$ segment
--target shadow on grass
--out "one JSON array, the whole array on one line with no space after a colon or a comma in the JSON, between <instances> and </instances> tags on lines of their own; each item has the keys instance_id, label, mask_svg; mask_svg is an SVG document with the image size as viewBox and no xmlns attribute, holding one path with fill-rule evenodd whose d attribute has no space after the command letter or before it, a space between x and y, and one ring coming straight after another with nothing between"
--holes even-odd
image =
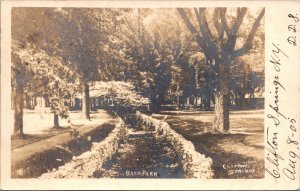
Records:
<instances>
[{"instance_id":1,"label":"shadow on grass","mask_svg":"<svg viewBox=\"0 0 300 191\"><path fill-rule=\"evenodd\" d=\"M26 145L31 144L35 142L43 140L56 135L70 131L70 128L66 128L60 127L61 128L53 127L42 131L42 134L24 134L24 136L22 137L13 135L11 138L12 141L11 148L13 150L17 148L22 147Z\"/></svg>"},{"instance_id":2,"label":"shadow on grass","mask_svg":"<svg viewBox=\"0 0 300 191\"><path fill-rule=\"evenodd\" d=\"M264 146L262 145L256 145L257 142L263 142L263 135L264 131L263 127L259 126L257 122L255 123L255 119L249 121L241 122L242 119L235 120L231 120L231 127L234 133L210 133L209 131L212 126L212 122L204 122L197 120L178 118L174 115L170 115L166 120L175 131L194 144L196 151L203 154L208 157L212 158L213 162L213 169L215 173L214 178L264 178L264 161L259 158L262 158ZM250 153L254 149L258 153ZM246 150L243 152L237 152L241 150ZM252 146L252 150L248 149ZM256 157L257 154L260 157Z\"/></svg>"},{"instance_id":3,"label":"shadow on grass","mask_svg":"<svg viewBox=\"0 0 300 191\"><path fill-rule=\"evenodd\" d=\"M70 139L72 135L68 133L64 133L64 135L58 138L54 136L47 139L47 142L43 142L44 137L40 137L41 139L40 141L32 142L26 146L28 150L32 152L32 154L28 155L30 157L25 158L19 155L12 153L12 161L16 161L13 159L20 158L16 162L11 164L12 178L33 178L37 177L46 172L50 171L54 168L56 168L70 161L73 156L77 156L91 148L93 142L100 142L105 139L108 135L115 127L115 125L109 123L105 123L101 125L79 137L74 137ZM46 143L49 144L49 148L43 150L40 146ZM34 135L26 135L29 141L30 138L37 139L38 136ZM17 148L22 152L23 147ZM58 145L54 143L60 142L61 143ZM86 139L90 135L90 140Z\"/></svg>"}]
</instances>

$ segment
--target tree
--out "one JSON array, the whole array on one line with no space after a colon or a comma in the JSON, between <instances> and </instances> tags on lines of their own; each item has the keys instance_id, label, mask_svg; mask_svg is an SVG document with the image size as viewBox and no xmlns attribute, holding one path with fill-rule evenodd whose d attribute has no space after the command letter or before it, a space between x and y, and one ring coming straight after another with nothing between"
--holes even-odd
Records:
<instances>
[{"instance_id":1,"label":"tree","mask_svg":"<svg viewBox=\"0 0 300 191\"><path fill-rule=\"evenodd\" d=\"M168 95L169 99L176 99L176 109L179 110L180 108L180 96L184 95L183 94L182 87L184 83L183 79L182 70L180 67L176 66L172 66L171 70L172 76L168 91Z\"/></svg>"},{"instance_id":2,"label":"tree","mask_svg":"<svg viewBox=\"0 0 300 191\"><path fill-rule=\"evenodd\" d=\"M42 50L35 46L28 44L22 48L15 42L13 45L13 52L15 57L20 60L18 68L23 68L22 74L23 90L26 85L26 90L33 92L37 95L43 96L44 95L50 99L51 103L51 107L54 114L54 127L59 127L59 116L62 118L67 118L69 109L65 104L68 99L75 93L77 85L73 78L69 78L69 76L73 76L76 72L63 63L61 58L47 55L45 51ZM18 91L16 97L22 95Z\"/></svg>"},{"instance_id":3,"label":"tree","mask_svg":"<svg viewBox=\"0 0 300 191\"><path fill-rule=\"evenodd\" d=\"M157 95L156 88L154 84L154 73L153 71L157 63L156 58L155 52L151 35L145 26L144 21L147 16L152 13L152 10L146 9L131 9L129 13L125 16L125 24L123 27L123 32L121 37L120 37L123 41L126 48L125 51L127 61L128 60L132 63L125 68L126 75L127 81L131 81L137 87L137 91L141 92L151 100L150 107L152 109L154 108L155 102Z\"/></svg>"},{"instance_id":4,"label":"tree","mask_svg":"<svg viewBox=\"0 0 300 191\"><path fill-rule=\"evenodd\" d=\"M58 23L55 33L58 39L57 46L58 51L64 58L67 64L74 68L80 81L82 92L82 118L90 120L90 106L89 83L109 76L104 73L108 71L113 73L112 65L113 67L118 63L113 63L113 58L118 57L115 49L111 47L115 44L115 33L118 32L118 26L122 21L120 18L121 11L114 9L90 9L68 8L60 8L56 10L60 18L54 18L53 22Z\"/></svg>"},{"instance_id":5,"label":"tree","mask_svg":"<svg viewBox=\"0 0 300 191\"><path fill-rule=\"evenodd\" d=\"M14 43L12 47L12 56L11 54L12 61L12 68L11 66L12 74L12 92L13 98L14 120L14 134L19 135L24 138L23 125L23 118L24 96L24 87L26 86L26 82L30 79L30 75L28 71L25 66L24 62L21 60L16 52L20 48L25 48L27 40L33 40L34 32L31 27L33 22L27 22L32 19L22 21L21 15L28 18L32 16L32 14L28 14L24 9L20 9L12 8L12 39L20 43ZM28 30L25 29L30 26Z\"/></svg>"},{"instance_id":6,"label":"tree","mask_svg":"<svg viewBox=\"0 0 300 191\"><path fill-rule=\"evenodd\" d=\"M252 27L248 35L244 35L244 44L240 47L236 47L241 37L239 32L243 23L248 25L249 23L244 19L247 12L247 8L236 8L236 14L233 14L233 10L227 15L227 8L215 8L215 10L203 8L194 8L194 17L191 11L180 8L177 9L187 27L194 36L196 41L198 44L200 49L204 54L207 60L207 63L212 65L217 75L217 84L215 94L215 111L214 130L219 131L229 131L229 97L230 65L235 59L247 53L252 47L252 42L256 32L264 15L265 9L262 9L253 23ZM207 20L207 15L211 16L212 20ZM197 21L199 29L194 26ZM196 17L196 21L192 19Z\"/></svg>"},{"instance_id":7,"label":"tree","mask_svg":"<svg viewBox=\"0 0 300 191\"><path fill-rule=\"evenodd\" d=\"M69 8L71 9L59 9L57 14L60 14L62 19L61 24L57 31L57 35L60 41L59 46L58 46L65 58L69 63L77 72L81 83L83 99L82 100L82 117L85 119L90 119L89 110L90 110L89 105L90 100L89 95L89 89L88 82L94 78L97 73L97 63L93 54L95 54L96 47L99 43L100 39L98 40L97 32L95 31L95 27L91 23L91 19L88 18L87 12L88 10L75 9Z\"/></svg>"},{"instance_id":8,"label":"tree","mask_svg":"<svg viewBox=\"0 0 300 191\"><path fill-rule=\"evenodd\" d=\"M136 78L132 79L138 87L139 91L144 92L144 96L148 96L151 101L150 107L151 111L155 113L159 112L161 105L165 103L165 98L170 97L174 91L179 92L183 89L184 83L176 85L174 80L183 76L183 71L180 70L183 60L188 59L181 56L186 52L189 42L183 27L178 27L181 23L171 18L175 15L176 10L172 9L133 9L126 18L126 25L124 29L124 40L127 48L126 53L133 66L131 71ZM179 102L179 93L177 99Z\"/></svg>"},{"instance_id":9,"label":"tree","mask_svg":"<svg viewBox=\"0 0 300 191\"><path fill-rule=\"evenodd\" d=\"M21 135L23 135L23 124L22 120L23 114L23 94L25 91L33 96L41 96L46 97L50 100L54 117L54 126L59 127L59 122L58 117L66 118L68 114L68 107L65 106L65 102L76 89L76 76L74 76L74 71L63 60L60 54L57 53L57 37L54 32L57 28L57 23L53 22L53 19L57 17L55 9L49 8L13 8L12 13L12 37L13 41L12 46L12 65L13 81L15 81L12 88L15 89L14 97L15 113L15 132L19 130Z\"/></svg>"}]
</instances>

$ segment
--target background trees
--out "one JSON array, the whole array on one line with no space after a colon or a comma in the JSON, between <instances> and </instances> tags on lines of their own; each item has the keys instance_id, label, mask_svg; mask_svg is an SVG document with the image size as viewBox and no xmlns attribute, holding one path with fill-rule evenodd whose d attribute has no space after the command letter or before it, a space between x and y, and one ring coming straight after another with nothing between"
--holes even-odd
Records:
<instances>
[{"instance_id":1,"label":"background trees","mask_svg":"<svg viewBox=\"0 0 300 191\"><path fill-rule=\"evenodd\" d=\"M54 126L59 126L58 120L58 116L67 117L68 109L66 102L78 89L80 83L84 100L82 103L83 118L89 119L89 82L102 79L109 75L107 71L113 59L120 59L118 64L122 62L119 52L111 51L110 46L116 45L113 34L119 31L115 28L119 27L120 22L118 10L109 9L71 9L49 8L14 8L12 12L12 38L14 42L12 49L13 70L14 78L13 89L15 89L14 99L15 117L15 131L20 130L22 135L22 120L24 89L35 96L40 96L47 97L51 102L51 106L54 113Z\"/></svg>"},{"instance_id":2,"label":"background trees","mask_svg":"<svg viewBox=\"0 0 300 191\"><path fill-rule=\"evenodd\" d=\"M263 21L264 9L252 10L245 8L231 8L157 9L104 9L74 8L14 8L12 12L12 38L14 42L12 46L14 107L15 111L15 126L16 132L21 129L24 95L42 96L47 98L51 104L54 115L55 126L59 126L57 116L66 117L70 106L66 104L68 99L77 93L82 94L82 117L89 120L90 102L90 86L95 93L95 87L99 86L100 81L109 81L111 86L118 88L108 92L125 106L130 101L121 96L120 92L126 92L130 97L138 99L142 97L149 101L150 110L154 113L159 112L164 104L176 105L177 110L184 108L184 104L192 104L196 107L206 110L211 109L211 104L215 105L215 117L214 130L223 131L229 129L229 104L242 108L246 103L245 99L246 95L253 97L254 93L258 91L263 92L263 62L264 32L263 27L259 27ZM149 103L143 100L142 104Z\"/></svg>"},{"instance_id":3,"label":"background trees","mask_svg":"<svg viewBox=\"0 0 300 191\"><path fill-rule=\"evenodd\" d=\"M181 23L178 19L174 19L173 16L178 17L175 9L133 9L128 14L124 27L124 43L126 43L126 52L127 58L132 62L131 75L132 73L134 83L137 87L138 91L140 91L151 100L150 108L152 112L156 113L159 112L162 104L166 103L166 98L176 96L179 103L179 96L183 94L179 93L184 89L184 83L189 84L183 81L183 77L186 71L181 69L184 67L183 61L187 63L188 57L182 55L188 50L192 42L187 40L186 32Z\"/></svg>"}]
</instances>

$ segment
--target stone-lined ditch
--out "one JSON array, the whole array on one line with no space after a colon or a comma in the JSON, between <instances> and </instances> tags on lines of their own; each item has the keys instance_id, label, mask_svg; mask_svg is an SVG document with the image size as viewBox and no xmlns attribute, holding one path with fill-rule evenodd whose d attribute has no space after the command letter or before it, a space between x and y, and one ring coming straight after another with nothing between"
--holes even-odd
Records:
<instances>
[{"instance_id":1,"label":"stone-lined ditch","mask_svg":"<svg viewBox=\"0 0 300 191\"><path fill-rule=\"evenodd\" d=\"M162 142L156 139L155 133L143 131L130 131L128 139L126 143L121 145L121 146L111 160L107 161L102 167L102 168L96 171L94 175L98 178L103 177L128 178L184 178L183 169L180 160L178 156L170 144L166 142Z\"/></svg>"},{"instance_id":2,"label":"stone-lined ditch","mask_svg":"<svg viewBox=\"0 0 300 191\"><path fill-rule=\"evenodd\" d=\"M137 112L136 114L137 118L138 126L144 127L145 130L150 131L154 131L158 140L171 144L174 150L179 157L184 171L184 177L189 178L212 178L214 174L212 167L212 159L196 151L193 143L187 140L181 135L176 132L171 128L167 122L153 118L144 114Z\"/></svg>"},{"instance_id":3,"label":"stone-lined ditch","mask_svg":"<svg viewBox=\"0 0 300 191\"><path fill-rule=\"evenodd\" d=\"M125 124L123 121L102 141L98 143L92 143L91 150L73 158L73 160L60 167L42 175L41 178L122 178L212 178L213 172L211 168L212 160L195 151L193 144L185 139L170 128L166 122L158 120L146 115L136 112L138 114L124 117Z\"/></svg>"}]
</instances>

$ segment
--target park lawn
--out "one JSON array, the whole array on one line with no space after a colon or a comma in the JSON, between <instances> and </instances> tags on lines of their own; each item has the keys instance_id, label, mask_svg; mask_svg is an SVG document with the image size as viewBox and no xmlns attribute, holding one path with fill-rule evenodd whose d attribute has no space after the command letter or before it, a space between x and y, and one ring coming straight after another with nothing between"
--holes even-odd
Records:
<instances>
[{"instance_id":1,"label":"park lawn","mask_svg":"<svg viewBox=\"0 0 300 191\"><path fill-rule=\"evenodd\" d=\"M51 117L54 114L44 114L43 118L42 120L38 114L24 114L24 127L25 139L23 139L18 136L12 136L11 143L11 153L12 177L35 177L46 171L44 170L51 170L51 168L55 168L71 160L73 156L76 156L88 150L91 146L91 142L95 141L98 142L106 138L108 134L112 131L119 122L118 118L103 110L98 110L97 112L93 112L91 116L91 121L83 120L79 117L80 113L76 112L71 113L72 122L78 132L80 137L72 135L73 130L69 127L65 125L60 128L53 128L53 121ZM17 172L21 168L29 170L22 174ZM30 129L30 124L36 125L38 126L32 126L34 130ZM38 121L42 121L40 127ZM32 123L25 123L30 122L29 117L32 121Z\"/></svg>"},{"instance_id":2,"label":"park lawn","mask_svg":"<svg viewBox=\"0 0 300 191\"><path fill-rule=\"evenodd\" d=\"M23 117L23 128L25 136L25 139L22 139L19 137L12 136L12 149L13 149L41 140L63 133L71 131L70 125L68 124L67 119L59 119L60 128L53 128L53 113L44 113L41 115L33 110L25 110ZM70 114L71 121L74 126L72 127L78 128L84 125L90 125L103 123L110 118L106 111L103 110L91 111L91 121L81 119L81 111L71 111ZM11 131L10 129L11 135L13 132L13 125L11 125ZM12 122L13 120L13 111L12 113Z\"/></svg>"},{"instance_id":3,"label":"park lawn","mask_svg":"<svg viewBox=\"0 0 300 191\"><path fill-rule=\"evenodd\" d=\"M213 116L213 111L207 111L185 112L184 111L176 112L161 112L163 116L155 115L156 118L165 119L176 132L180 134L193 143L197 151L213 159L213 168L215 172L214 178L264 178L264 127L263 110L252 110L250 111L234 111L230 112L230 129L228 133L211 133L209 128L212 128ZM164 118L166 114L168 118Z\"/></svg>"}]
</instances>

